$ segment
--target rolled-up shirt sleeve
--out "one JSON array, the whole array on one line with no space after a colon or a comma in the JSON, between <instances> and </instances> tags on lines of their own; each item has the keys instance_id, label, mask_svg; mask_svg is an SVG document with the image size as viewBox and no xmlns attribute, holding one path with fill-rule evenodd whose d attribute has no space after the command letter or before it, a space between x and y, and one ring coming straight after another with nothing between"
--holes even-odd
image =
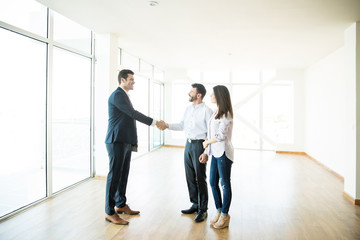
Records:
<instances>
[{"instance_id":1,"label":"rolled-up shirt sleeve","mask_svg":"<svg viewBox=\"0 0 360 240\"><path fill-rule=\"evenodd\" d=\"M184 128L184 121L179 122L181 123L171 123L167 124L169 125L169 130L182 131Z\"/></svg>"},{"instance_id":2,"label":"rolled-up shirt sleeve","mask_svg":"<svg viewBox=\"0 0 360 240\"><path fill-rule=\"evenodd\" d=\"M215 137L216 141L221 142L219 141L224 141L228 134L228 132L230 128L232 121L233 121L232 118L226 118L224 114L220 120L220 122L219 127L215 135Z\"/></svg>"},{"instance_id":3,"label":"rolled-up shirt sleeve","mask_svg":"<svg viewBox=\"0 0 360 240\"><path fill-rule=\"evenodd\" d=\"M186 109L183 115L183 117L181 121L177 123L168 123L169 129L170 130L180 131L184 130L184 123L187 111L187 109Z\"/></svg>"}]
</instances>

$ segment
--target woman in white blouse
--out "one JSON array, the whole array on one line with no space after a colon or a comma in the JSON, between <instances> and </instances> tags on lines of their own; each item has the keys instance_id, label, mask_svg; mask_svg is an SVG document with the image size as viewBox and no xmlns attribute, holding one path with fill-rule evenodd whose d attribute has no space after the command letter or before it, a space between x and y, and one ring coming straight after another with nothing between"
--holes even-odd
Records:
<instances>
[{"instance_id":1,"label":"woman in white blouse","mask_svg":"<svg viewBox=\"0 0 360 240\"><path fill-rule=\"evenodd\" d=\"M231 168L234 157L234 150L231 142L233 123L233 113L230 95L228 90L225 86L219 85L213 88L213 92L211 96L211 102L217 104L217 109L210 118L208 125L208 140L203 141L203 145L206 150L200 157L199 161L203 163L207 162L209 156L211 156L210 179L210 183L212 190L217 213L214 218L210 222L214 228L224 228L229 226L230 216L228 213L231 201L232 194L230 177L231 175ZM221 179L220 183L223 191L223 197L221 196L221 192L219 186L219 180Z\"/></svg>"}]
</instances>

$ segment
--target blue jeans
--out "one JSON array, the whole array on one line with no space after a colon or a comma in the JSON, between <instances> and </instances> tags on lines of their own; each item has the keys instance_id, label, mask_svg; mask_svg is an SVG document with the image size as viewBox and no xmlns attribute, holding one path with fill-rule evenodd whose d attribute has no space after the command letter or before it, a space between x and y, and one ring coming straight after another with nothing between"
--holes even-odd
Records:
<instances>
[{"instance_id":1,"label":"blue jeans","mask_svg":"<svg viewBox=\"0 0 360 240\"><path fill-rule=\"evenodd\" d=\"M221 157L217 158L213 156L212 157L210 171L210 186L211 186L215 203L216 209L221 209L221 212L227 214L230 206L232 195L230 176L231 176L231 171L232 161L228 159L224 153ZM223 200L222 202L221 192L219 186L219 179L223 192Z\"/></svg>"}]
</instances>

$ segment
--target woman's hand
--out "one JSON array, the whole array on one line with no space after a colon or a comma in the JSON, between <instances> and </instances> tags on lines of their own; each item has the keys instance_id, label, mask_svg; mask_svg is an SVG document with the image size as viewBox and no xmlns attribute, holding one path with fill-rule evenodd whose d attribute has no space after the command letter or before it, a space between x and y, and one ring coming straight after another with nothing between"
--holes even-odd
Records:
<instances>
[{"instance_id":1,"label":"woman's hand","mask_svg":"<svg viewBox=\"0 0 360 240\"><path fill-rule=\"evenodd\" d=\"M201 144L203 144L203 148L206 149L209 144L208 140L206 140Z\"/></svg>"},{"instance_id":2,"label":"woman's hand","mask_svg":"<svg viewBox=\"0 0 360 240\"><path fill-rule=\"evenodd\" d=\"M208 155L205 153L204 153L200 155L199 159L200 163L205 164L208 160Z\"/></svg>"},{"instance_id":3,"label":"woman's hand","mask_svg":"<svg viewBox=\"0 0 360 240\"><path fill-rule=\"evenodd\" d=\"M211 138L213 139L208 139L203 142L203 146L205 150L207 148L209 144L216 143L217 142L216 138Z\"/></svg>"}]
</instances>

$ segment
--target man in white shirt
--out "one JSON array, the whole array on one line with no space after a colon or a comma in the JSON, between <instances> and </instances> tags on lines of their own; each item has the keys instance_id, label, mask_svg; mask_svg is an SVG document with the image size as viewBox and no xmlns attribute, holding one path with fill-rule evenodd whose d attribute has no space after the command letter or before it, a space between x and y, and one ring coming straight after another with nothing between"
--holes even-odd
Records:
<instances>
[{"instance_id":1,"label":"man in white shirt","mask_svg":"<svg viewBox=\"0 0 360 240\"><path fill-rule=\"evenodd\" d=\"M162 121L157 122L157 126L162 130L166 129L179 131L183 130L187 139L186 142L184 154L184 161L186 177L190 200L193 205L188 209L180 211L184 214L191 214L196 212L198 213L194 220L196 222L203 222L207 216L208 196L206 177L206 163L200 163L199 160L200 155L204 152L203 143L207 136L207 125L213 111L202 101L206 93L205 87L202 84L194 83L189 93L189 101L193 103L186 108L182 121L178 123L169 124Z\"/></svg>"}]
</instances>

